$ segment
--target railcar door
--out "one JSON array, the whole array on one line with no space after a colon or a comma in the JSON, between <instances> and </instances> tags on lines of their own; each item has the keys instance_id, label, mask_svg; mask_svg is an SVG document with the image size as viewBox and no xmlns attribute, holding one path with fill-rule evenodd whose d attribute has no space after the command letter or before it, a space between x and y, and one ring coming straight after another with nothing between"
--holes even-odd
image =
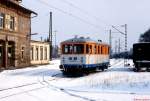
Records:
<instances>
[{"instance_id":1,"label":"railcar door","mask_svg":"<svg viewBox=\"0 0 150 101\"><path fill-rule=\"evenodd\" d=\"M4 67L4 45L2 41L0 41L0 67Z\"/></svg>"}]
</instances>

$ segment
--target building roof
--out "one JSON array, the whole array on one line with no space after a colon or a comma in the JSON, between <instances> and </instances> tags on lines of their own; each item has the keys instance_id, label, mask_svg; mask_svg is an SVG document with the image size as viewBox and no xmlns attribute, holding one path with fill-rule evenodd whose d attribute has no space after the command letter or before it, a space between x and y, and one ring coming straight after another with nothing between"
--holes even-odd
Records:
<instances>
[{"instance_id":1,"label":"building roof","mask_svg":"<svg viewBox=\"0 0 150 101\"><path fill-rule=\"evenodd\" d=\"M19 10L26 12L24 13L30 13L31 14L32 13L36 15L37 15L37 13L24 7L17 4L9 0L0 0L0 3L6 5L8 7L18 8L16 9Z\"/></svg>"},{"instance_id":2,"label":"building roof","mask_svg":"<svg viewBox=\"0 0 150 101\"><path fill-rule=\"evenodd\" d=\"M40 41L32 40L31 39L31 43L35 43L44 44L49 44L49 42Z\"/></svg>"}]
</instances>

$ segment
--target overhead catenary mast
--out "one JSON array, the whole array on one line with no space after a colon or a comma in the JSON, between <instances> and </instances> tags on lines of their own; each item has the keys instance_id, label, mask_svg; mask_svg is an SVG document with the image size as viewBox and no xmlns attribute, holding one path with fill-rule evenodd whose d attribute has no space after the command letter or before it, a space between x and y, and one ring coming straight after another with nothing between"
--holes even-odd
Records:
<instances>
[{"instance_id":1,"label":"overhead catenary mast","mask_svg":"<svg viewBox=\"0 0 150 101\"><path fill-rule=\"evenodd\" d=\"M128 52L127 47L127 24L120 26L125 28L125 31L123 32L118 29L114 26L111 27L113 28L117 31L119 32L117 33L122 33L120 34L124 35L125 40L124 53L125 51L124 62L124 66L128 65L127 64L127 59L126 58L128 57L128 53L127 50Z\"/></svg>"}]
</instances>

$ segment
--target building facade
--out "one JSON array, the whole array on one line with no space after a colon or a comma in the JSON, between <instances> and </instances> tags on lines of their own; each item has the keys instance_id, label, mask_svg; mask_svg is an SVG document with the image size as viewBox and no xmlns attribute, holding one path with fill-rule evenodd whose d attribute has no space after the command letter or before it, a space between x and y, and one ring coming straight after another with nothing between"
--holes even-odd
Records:
<instances>
[{"instance_id":1,"label":"building facade","mask_svg":"<svg viewBox=\"0 0 150 101\"><path fill-rule=\"evenodd\" d=\"M37 15L36 13L21 6L20 5L21 0L0 0L0 69L10 69L22 67L29 66L30 64L30 46L31 28L31 14Z\"/></svg>"},{"instance_id":2,"label":"building facade","mask_svg":"<svg viewBox=\"0 0 150 101\"><path fill-rule=\"evenodd\" d=\"M49 64L49 51L50 51L49 47L49 43L47 42L35 41L31 41L30 45L31 43L30 57L31 61L31 65L42 64Z\"/></svg>"}]
</instances>

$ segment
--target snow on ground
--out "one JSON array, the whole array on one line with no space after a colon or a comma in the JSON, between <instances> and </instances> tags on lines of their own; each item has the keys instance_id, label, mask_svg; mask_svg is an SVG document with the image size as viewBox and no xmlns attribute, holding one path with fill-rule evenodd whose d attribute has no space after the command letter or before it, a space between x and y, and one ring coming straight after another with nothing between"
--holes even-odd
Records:
<instances>
[{"instance_id":1,"label":"snow on ground","mask_svg":"<svg viewBox=\"0 0 150 101\"><path fill-rule=\"evenodd\" d=\"M0 73L0 101L150 101L150 73L148 72L134 72L132 71L133 67L132 66L133 64L131 60L128 62L132 65L124 68L123 63L124 62L122 59L118 60L113 59L109 62L111 63L111 67L107 70L103 72L100 72L92 73L88 75L80 77L69 77L63 76L63 75L59 69L60 60L55 60L50 63L50 65L46 65L34 67L24 68L26 69L8 70L4 71Z\"/></svg>"}]
</instances>

